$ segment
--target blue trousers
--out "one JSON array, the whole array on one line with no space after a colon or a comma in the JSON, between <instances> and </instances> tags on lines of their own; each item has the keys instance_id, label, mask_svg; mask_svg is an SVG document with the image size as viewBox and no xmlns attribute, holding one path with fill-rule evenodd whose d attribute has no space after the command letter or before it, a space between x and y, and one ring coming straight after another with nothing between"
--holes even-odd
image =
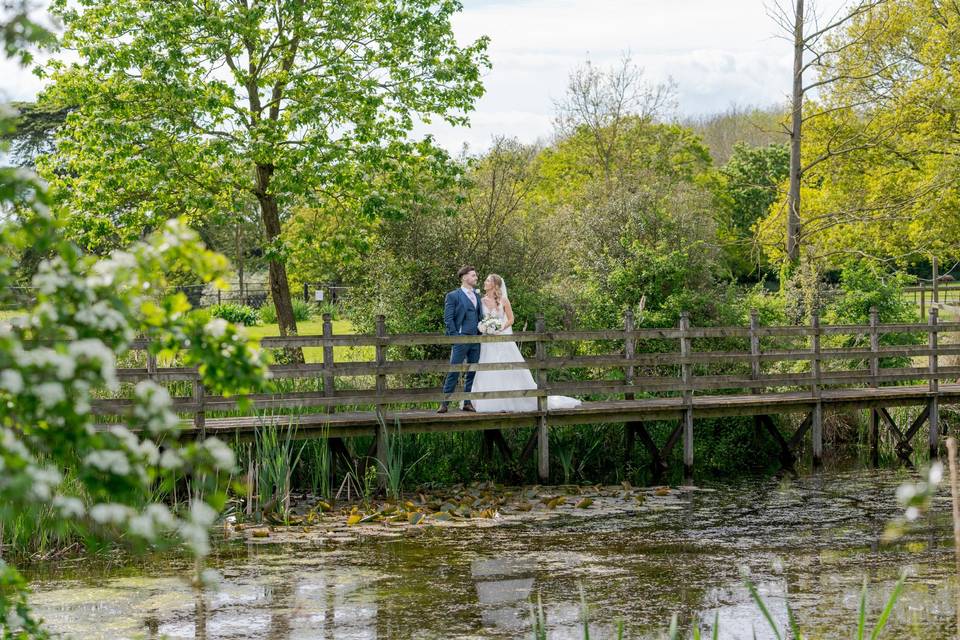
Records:
<instances>
[{"instance_id":1,"label":"blue trousers","mask_svg":"<svg viewBox=\"0 0 960 640\"><path fill-rule=\"evenodd\" d=\"M461 364L465 363L474 364L479 362L480 354L480 343L476 344L457 344L453 346L450 359L450 364ZM459 381L460 376L460 372L455 371L451 371L446 376L443 387L443 393L448 394L454 391ZM471 392L476 372L466 372L464 387L465 392Z\"/></svg>"}]
</instances>

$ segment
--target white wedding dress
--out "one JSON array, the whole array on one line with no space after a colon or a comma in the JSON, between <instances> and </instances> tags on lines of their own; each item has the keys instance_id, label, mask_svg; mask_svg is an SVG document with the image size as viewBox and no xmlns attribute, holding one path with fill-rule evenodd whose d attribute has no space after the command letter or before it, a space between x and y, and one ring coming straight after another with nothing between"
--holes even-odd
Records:
<instances>
[{"instance_id":1,"label":"white wedding dress","mask_svg":"<svg viewBox=\"0 0 960 640\"><path fill-rule=\"evenodd\" d=\"M471 392L482 392L528 390L536 389L537 385L529 369L486 370L477 372L472 387ZM477 412L520 412L537 410L537 397L522 397L518 398L484 399L473 400L472 403ZM497 343L482 343L479 363L510 363L525 362L515 341ZM576 408L582 402L575 398L564 396L548 396L548 410ZM484 317L496 316L506 323L506 319L502 304L495 311L484 305ZM512 328L507 328L501 334L512 335Z\"/></svg>"}]
</instances>

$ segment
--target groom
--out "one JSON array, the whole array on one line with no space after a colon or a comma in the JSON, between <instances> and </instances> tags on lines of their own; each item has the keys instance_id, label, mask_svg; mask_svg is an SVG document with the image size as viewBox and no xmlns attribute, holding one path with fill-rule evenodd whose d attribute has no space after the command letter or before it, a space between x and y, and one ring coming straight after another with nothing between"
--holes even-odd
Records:
<instances>
[{"instance_id":1,"label":"groom","mask_svg":"<svg viewBox=\"0 0 960 640\"><path fill-rule=\"evenodd\" d=\"M478 324L484 315L479 293L477 289L478 275L474 267L465 265L457 273L461 283L461 287L446 294L444 306L444 314L445 334L449 336L464 335L480 335ZM474 344L456 344L452 347L450 364L477 363L480 357L480 343ZM443 394L451 394L458 384L460 373L452 370L446 377L443 387ZM464 389L467 394L471 391L476 372L466 372ZM443 401L437 413L447 413L449 401ZM463 411L476 411L469 400L463 404Z\"/></svg>"}]
</instances>

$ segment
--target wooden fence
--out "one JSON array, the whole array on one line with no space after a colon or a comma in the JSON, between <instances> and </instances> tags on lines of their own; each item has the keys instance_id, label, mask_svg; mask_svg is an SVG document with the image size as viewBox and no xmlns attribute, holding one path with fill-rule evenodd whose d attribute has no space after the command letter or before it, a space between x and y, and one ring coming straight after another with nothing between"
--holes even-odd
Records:
<instances>
[{"instance_id":1,"label":"wooden fence","mask_svg":"<svg viewBox=\"0 0 960 640\"><path fill-rule=\"evenodd\" d=\"M801 440L809 430L814 465L821 464L824 407L870 410L872 455L876 461L881 427L886 426L902 459L908 463L912 440L924 423L929 424L929 451L935 457L939 446L939 404L960 401L960 367L944 359L960 355L960 345L940 337L960 332L959 322L940 323L935 306L924 324L881 324L874 309L867 325L821 325L816 315L808 326L762 326L754 312L748 327L692 327L686 312L674 328L635 328L633 315L626 314L623 329L595 331L549 331L539 316L534 330L506 336L446 336L434 334L388 334L381 316L372 335L335 335L330 316L324 316L323 335L262 338L263 348L322 347L322 363L271 365L276 380L312 379L315 389L250 395L252 411L240 416L234 398L207 394L194 368L159 367L155 358L147 355L145 367L119 369L121 383L150 379L163 383L190 383L191 392L174 397L174 409L186 417L184 437L215 433L247 437L263 425L296 420L301 437L377 436L377 454L383 456L384 425L399 421L405 431L483 430L503 455L511 455L498 429L528 426L535 427L520 456L522 460L537 452L539 476L548 477L550 425L626 422L628 452L637 436L661 469L679 438L682 442L685 474L692 475L694 418L750 414L780 442L784 463L790 463ZM452 344L514 341L532 353L525 363L450 365L447 360L389 356L399 351L440 349ZM538 384L538 389L444 395L439 387L440 377L449 371L484 371L529 368ZM537 410L519 413L434 413L439 401L537 397ZM129 397L96 400L94 413L123 418L133 405ZM676 428L665 443L654 443L643 422L676 419ZM802 412L806 417L791 438L781 433L770 415ZM888 406L922 406L922 413L904 430L893 421ZM585 402L576 409L548 410L547 395L579 395ZM360 361L336 361L336 348L363 348L374 357ZM574 371L578 380L561 380Z\"/></svg>"}]
</instances>

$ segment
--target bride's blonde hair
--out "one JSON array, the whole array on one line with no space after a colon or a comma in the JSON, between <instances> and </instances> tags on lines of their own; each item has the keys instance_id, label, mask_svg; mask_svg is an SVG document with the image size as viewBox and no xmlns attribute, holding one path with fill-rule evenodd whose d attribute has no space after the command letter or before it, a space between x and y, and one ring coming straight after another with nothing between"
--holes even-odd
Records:
<instances>
[{"instance_id":1,"label":"bride's blonde hair","mask_svg":"<svg viewBox=\"0 0 960 640\"><path fill-rule=\"evenodd\" d=\"M492 273L487 276L488 279L492 280L495 287L493 291L493 298L496 304L499 305L503 303L503 300L501 299L501 295L503 283L503 279L499 274Z\"/></svg>"}]
</instances>

